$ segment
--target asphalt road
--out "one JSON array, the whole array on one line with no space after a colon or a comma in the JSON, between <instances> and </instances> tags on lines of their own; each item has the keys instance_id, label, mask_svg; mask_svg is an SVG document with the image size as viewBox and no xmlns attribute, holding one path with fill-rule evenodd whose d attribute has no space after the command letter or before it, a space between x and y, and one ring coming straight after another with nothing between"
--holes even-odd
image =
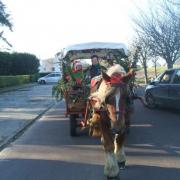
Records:
<instances>
[{"instance_id":1,"label":"asphalt road","mask_svg":"<svg viewBox=\"0 0 180 180\"><path fill-rule=\"evenodd\" d=\"M0 180L93 180L104 180L106 179L103 174L104 153L99 139L94 139L89 137L84 133L77 137L73 138L69 136L69 124L68 119L64 117L64 104L62 103L57 105L44 115L41 119L37 121L18 139L1 152L0 153ZM127 162L127 169L120 172L120 180L180 180L180 129L180 114L171 111L163 110L150 110L145 108L137 101L135 113L133 117L131 130L126 142Z\"/></svg>"}]
</instances>

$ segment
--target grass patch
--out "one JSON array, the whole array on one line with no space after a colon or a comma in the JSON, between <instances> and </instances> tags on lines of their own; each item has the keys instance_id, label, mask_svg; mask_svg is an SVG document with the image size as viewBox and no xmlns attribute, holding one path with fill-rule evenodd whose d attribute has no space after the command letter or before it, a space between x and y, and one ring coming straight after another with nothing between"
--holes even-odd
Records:
<instances>
[{"instance_id":1,"label":"grass patch","mask_svg":"<svg viewBox=\"0 0 180 180\"><path fill-rule=\"evenodd\" d=\"M145 80L144 69L141 68L138 72L137 70L136 81L136 83L145 84ZM150 81L151 79L155 78L155 68L153 67L149 67L147 68L148 76L148 80ZM158 75L162 73L166 70L167 70L167 67L165 66L160 66L162 67L157 67L157 75ZM174 65L174 68L176 68L180 67L179 65Z\"/></svg>"}]
</instances>

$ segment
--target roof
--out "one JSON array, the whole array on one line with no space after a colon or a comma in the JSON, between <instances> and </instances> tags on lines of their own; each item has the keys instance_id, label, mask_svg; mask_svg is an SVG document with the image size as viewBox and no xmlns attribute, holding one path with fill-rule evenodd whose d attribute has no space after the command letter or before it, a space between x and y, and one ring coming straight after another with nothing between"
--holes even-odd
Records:
<instances>
[{"instance_id":1,"label":"roof","mask_svg":"<svg viewBox=\"0 0 180 180\"><path fill-rule=\"evenodd\" d=\"M58 55L60 59L62 59L66 57L66 55L70 52L74 52L72 51L77 52L84 53L86 52L82 52L88 50L92 51L99 50L106 50L106 52L110 51L111 50L117 50L124 54L126 57L128 53L126 46L124 45L126 44L120 43L104 42L87 42L89 43L84 43L72 45L66 47L62 49L60 53L57 53L57 57ZM89 55L93 53L88 52L89 54Z\"/></svg>"},{"instance_id":2,"label":"roof","mask_svg":"<svg viewBox=\"0 0 180 180\"><path fill-rule=\"evenodd\" d=\"M122 43L118 43L104 42L91 42L87 43L84 43L72 45L66 47L65 49L68 51L75 50L94 49L124 49L126 56L127 54L127 50L126 46Z\"/></svg>"}]
</instances>

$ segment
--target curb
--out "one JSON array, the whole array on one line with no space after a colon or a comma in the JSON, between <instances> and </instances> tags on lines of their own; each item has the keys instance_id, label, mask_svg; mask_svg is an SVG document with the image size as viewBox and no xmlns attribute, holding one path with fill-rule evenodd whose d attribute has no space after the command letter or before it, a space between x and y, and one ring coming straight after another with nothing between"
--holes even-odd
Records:
<instances>
[{"instance_id":1,"label":"curb","mask_svg":"<svg viewBox=\"0 0 180 180\"><path fill-rule=\"evenodd\" d=\"M17 86L8 87L0 89L0 94L3 93L4 93L17 90L20 89L31 87L32 87L34 86L39 84L35 83L28 83L30 84L26 84Z\"/></svg>"},{"instance_id":2,"label":"curb","mask_svg":"<svg viewBox=\"0 0 180 180\"><path fill-rule=\"evenodd\" d=\"M35 121L39 119L48 111L57 103L54 102L50 104L47 108L34 118L35 119L29 120L29 122L28 123L23 126L25 127L23 127L18 130L12 135L5 140L1 145L0 143L0 152L11 143L13 142L22 135L23 135L23 134Z\"/></svg>"}]
</instances>

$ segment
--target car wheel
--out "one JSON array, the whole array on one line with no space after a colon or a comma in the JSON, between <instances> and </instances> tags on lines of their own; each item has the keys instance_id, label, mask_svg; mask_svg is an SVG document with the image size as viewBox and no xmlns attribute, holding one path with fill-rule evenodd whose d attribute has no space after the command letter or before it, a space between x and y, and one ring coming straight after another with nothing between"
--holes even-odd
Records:
<instances>
[{"instance_id":1,"label":"car wheel","mask_svg":"<svg viewBox=\"0 0 180 180\"><path fill-rule=\"evenodd\" d=\"M45 80L41 80L40 83L41 84L46 84Z\"/></svg>"},{"instance_id":2,"label":"car wheel","mask_svg":"<svg viewBox=\"0 0 180 180\"><path fill-rule=\"evenodd\" d=\"M145 95L145 99L147 104L147 107L151 108L155 108L156 106L154 98L152 95L152 94L149 93Z\"/></svg>"}]
</instances>

